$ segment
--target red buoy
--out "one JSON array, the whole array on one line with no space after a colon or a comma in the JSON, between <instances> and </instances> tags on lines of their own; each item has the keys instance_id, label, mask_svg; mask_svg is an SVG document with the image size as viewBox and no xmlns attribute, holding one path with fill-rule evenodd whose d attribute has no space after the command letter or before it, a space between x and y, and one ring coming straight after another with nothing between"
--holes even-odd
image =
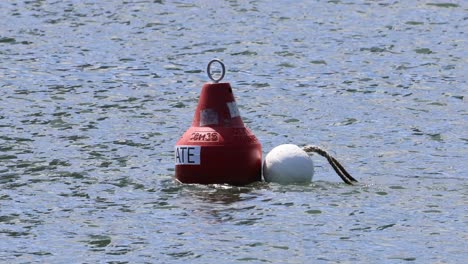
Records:
<instances>
[{"instance_id":1,"label":"red buoy","mask_svg":"<svg viewBox=\"0 0 468 264\"><path fill-rule=\"evenodd\" d=\"M175 148L175 178L183 183L218 184L244 185L261 180L261 168L262 156L261 145L255 136L244 124L240 115L231 87L229 83L218 83L224 76L225 68L221 61L213 60L208 65L208 75L215 83L204 83L191 127L187 130L177 142ZM222 76L216 80L211 76L210 67L213 62L218 62L222 67Z\"/></svg>"}]
</instances>

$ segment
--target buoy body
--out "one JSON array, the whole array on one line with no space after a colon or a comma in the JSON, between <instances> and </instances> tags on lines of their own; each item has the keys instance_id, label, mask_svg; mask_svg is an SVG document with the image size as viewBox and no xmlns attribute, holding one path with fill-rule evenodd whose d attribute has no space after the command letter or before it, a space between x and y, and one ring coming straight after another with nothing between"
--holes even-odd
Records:
<instances>
[{"instance_id":1,"label":"buoy body","mask_svg":"<svg viewBox=\"0 0 468 264\"><path fill-rule=\"evenodd\" d=\"M262 152L260 143L253 133L245 126L241 118L231 87L229 83L208 83L203 86L193 120L192 125L177 142L175 148L175 178L183 183L216 184L225 183L235 185L244 185L261 180Z\"/></svg>"},{"instance_id":2,"label":"buoy body","mask_svg":"<svg viewBox=\"0 0 468 264\"><path fill-rule=\"evenodd\" d=\"M266 155L263 167L263 175L266 182L275 182L283 184L294 183L307 183L311 182L314 172L314 168L312 159L306 152L296 145L292 144L283 144L274 148Z\"/></svg>"}]
</instances>

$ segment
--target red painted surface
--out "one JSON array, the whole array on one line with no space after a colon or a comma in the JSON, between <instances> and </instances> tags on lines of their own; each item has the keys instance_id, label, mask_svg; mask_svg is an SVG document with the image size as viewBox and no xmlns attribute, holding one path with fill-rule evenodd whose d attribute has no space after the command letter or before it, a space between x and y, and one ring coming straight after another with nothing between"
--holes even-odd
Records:
<instances>
[{"instance_id":1,"label":"red painted surface","mask_svg":"<svg viewBox=\"0 0 468 264\"><path fill-rule=\"evenodd\" d=\"M261 180L261 165L262 157L261 144L252 132L245 126L239 113L231 87L229 83L207 83L203 87L195 113L192 125L182 136L175 145L175 176L180 182L187 183L213 184L222 183L236 185L244 185Z\"/></svg>"}]
</instances>

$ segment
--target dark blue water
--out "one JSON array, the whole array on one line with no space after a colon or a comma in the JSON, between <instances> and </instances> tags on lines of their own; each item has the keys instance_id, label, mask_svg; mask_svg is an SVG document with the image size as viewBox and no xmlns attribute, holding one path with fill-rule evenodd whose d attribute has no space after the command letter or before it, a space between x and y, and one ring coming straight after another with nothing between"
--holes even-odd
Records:
<instances>
[{"instance_id":1,"label":"dark blue water","mask_svg":"<svg viewBox=\"0 0 468 264\"><path fill-rule=\"evenodd\" d=\"M399 263L463 263L467 257L468 136L466 59L468 7L464 1L73 1L34 1L1 1L0 6L0 190L0 262L15 263ZM181 185L174 181L173 148L177 140L190 125L201 87L207 80L205 65L213 58L222 58L227 68L226 80L231 83L244 121L260 140L265 154L280 143L315 144L331 151L360 183L356 186L344 185L321 157L313 156L317 172L311 185L284 185L260 183L244 187Z\"/></svg>"}]
</instances>

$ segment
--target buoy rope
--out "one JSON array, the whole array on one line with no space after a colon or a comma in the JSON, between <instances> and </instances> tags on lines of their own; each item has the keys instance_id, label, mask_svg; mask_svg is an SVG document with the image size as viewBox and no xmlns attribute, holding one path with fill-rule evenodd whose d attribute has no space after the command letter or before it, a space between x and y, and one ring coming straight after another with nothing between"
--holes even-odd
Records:
<instances>
[{"instance_id":1,"label":"buoy rope","mask_svg":"<svg viewBox=\"0 0 468 264\"><path fill-rule=\"evenodd\" d=\"M326 151L321 148L317 146L312 145L308 145L303 147L303 150L308 153L316 153L326 158L335 171L345 183L352 185L355 182L357 182L357 180L351 176L337 160Z\"/></svg>"}]
</instances>

